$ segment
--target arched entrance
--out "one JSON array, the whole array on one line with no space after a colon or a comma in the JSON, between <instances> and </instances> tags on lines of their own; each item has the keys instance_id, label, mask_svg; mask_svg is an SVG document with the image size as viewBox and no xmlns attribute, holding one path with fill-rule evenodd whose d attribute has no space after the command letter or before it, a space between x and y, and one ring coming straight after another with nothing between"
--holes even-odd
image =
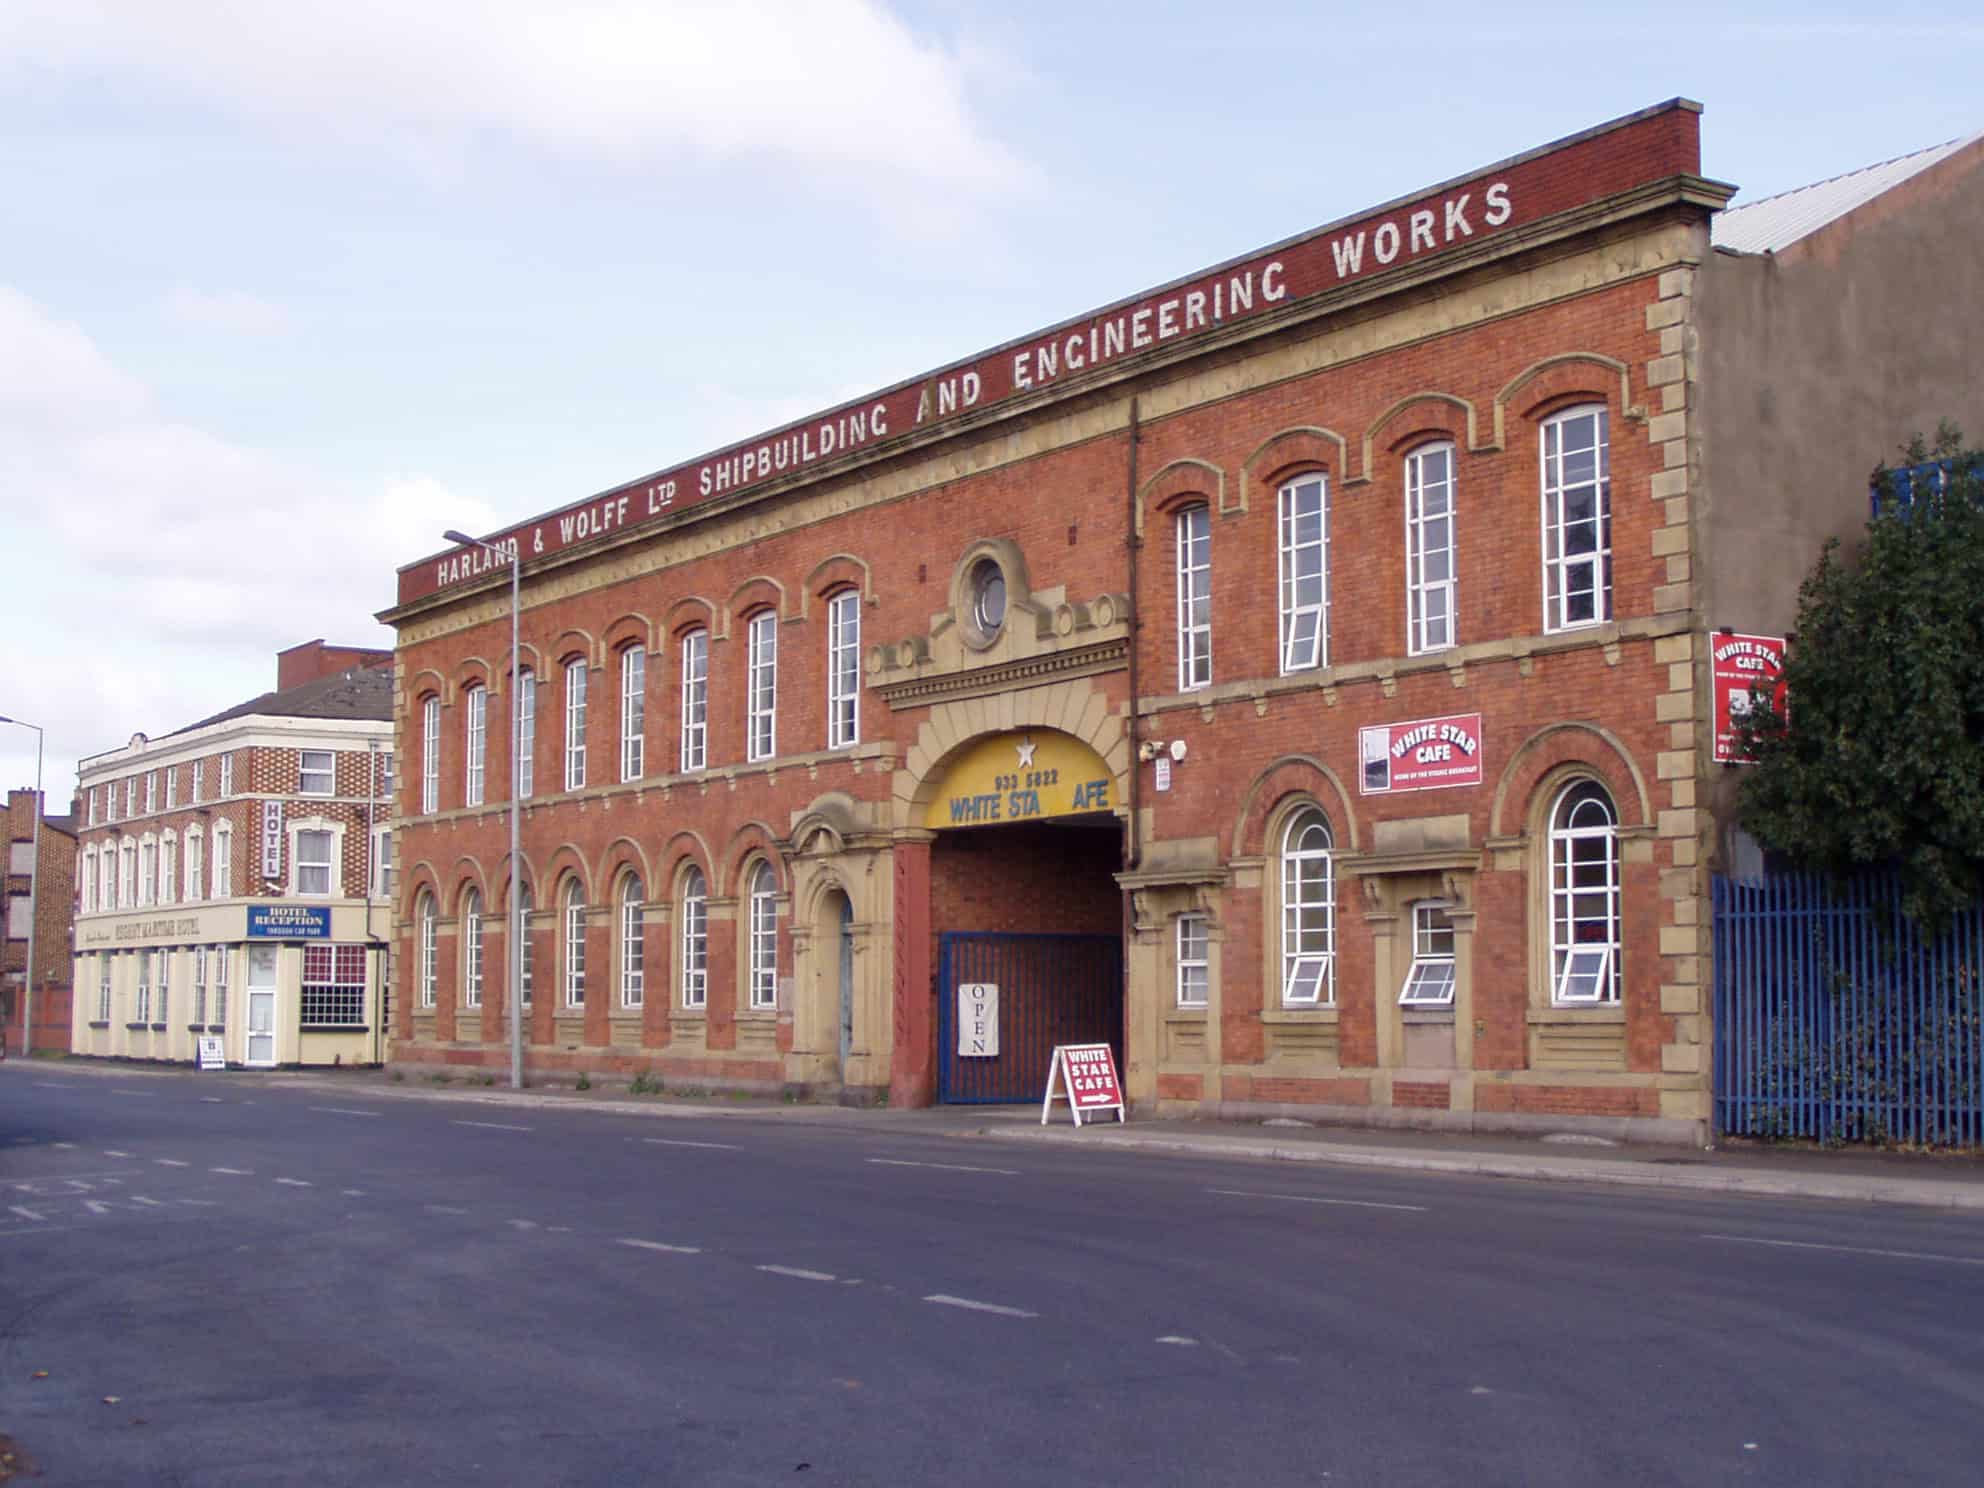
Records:
<instances>
[{"instance_id":1,"label":"arched entrance","mask_svg":"<svg viewBox=\"0 0 1984 1488\"><path fill-rule=\"evenodd\" d=\"M981 736L962 745L935 775L919 824L931 832L930 913L938 1000L937 1097L950 1104L1039 1101L1055 1044L1106 1041L1123 1053L1122 898L1115 876L1121 865L1122 827L1115 774L1088 743L1056 729L1019 729Z\"/></svg>"}]
</instances>

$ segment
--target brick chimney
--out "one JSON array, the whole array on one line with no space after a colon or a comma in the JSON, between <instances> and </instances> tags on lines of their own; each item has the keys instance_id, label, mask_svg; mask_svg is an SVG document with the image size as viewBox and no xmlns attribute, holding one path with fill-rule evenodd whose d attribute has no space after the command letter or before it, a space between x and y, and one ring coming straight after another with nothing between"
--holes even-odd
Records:
<instances>
[{"instance_id":1,"label":"brick chimney","mask_svg":"<svg viewBox=\"0 0 1984 1488\"><path fill-rule=\"evenodd\" d=\"M344 646L328 646L321 637L280 651L277 655L278 669L277 690L282 691L354 667L377 667L391 662L394 653L389 649L383 650Z\"/></svg>"}]
</instances>

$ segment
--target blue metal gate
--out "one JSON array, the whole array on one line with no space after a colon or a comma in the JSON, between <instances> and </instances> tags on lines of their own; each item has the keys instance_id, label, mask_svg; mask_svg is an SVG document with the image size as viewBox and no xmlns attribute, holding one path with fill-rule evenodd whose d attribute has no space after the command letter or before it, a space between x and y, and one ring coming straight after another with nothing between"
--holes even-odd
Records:
<instances>
[{"instance_id":1,"label":"blue metal gate","mask_svg":"<svg viewBox=\"0 0 1984 1488\"><path fill-rule=\"evenodd\" d=\"M987 1104L1039 1101L1042 1097L1055 1045L1106 1042L1113 1046L1120 1071L1123 1060L1123 981L1121 940L1115 936L945 931L940 937L939 1014L939 1100L944 1103ZM987 982L998 987L999 1054L994 1058L958 1056L958 986Z\"/></svg>"}]
</instances>

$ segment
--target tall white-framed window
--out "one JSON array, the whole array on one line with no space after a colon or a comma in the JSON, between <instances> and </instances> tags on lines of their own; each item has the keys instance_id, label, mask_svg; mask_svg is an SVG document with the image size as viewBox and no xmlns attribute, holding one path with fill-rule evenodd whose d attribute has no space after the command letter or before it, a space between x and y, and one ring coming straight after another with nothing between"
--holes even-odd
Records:
<instances>
[{"instance_id":1,"label":"tall white-framed window","mask_svg":"<svg viewBox=\"0 0 1984 1488\"><path fill-rule=\"evenodd\" d=\"M1178 915L1176 922L1176 1001L1180 1008L1194 1009L1207 1007L1209 991L1209 919L1199 912Z\"/></svg>"},{"instance_id":2,"label":"tall white-framed window","mask_svg":"<svg viewBox=\"0 0 1984 1488\"><path fill-rule=\"evenodd\" d=\"M394 775L395 757L392 750L379 750L376 757L378 765L376 798L390 802L393 798L395 779Z\"/></svg>"},{"instance_id":3,"label":"tall white-framed window","mask_svg":"<svg viewBox=\"0 0 1984 1488\"><path fill-rule=\"evenodd\" d=\"M1620 859L1616 812L1608 793L1595 782L1586 780L1565 787L1552 807L1549 838L1552 969L1552 1001L1559 1005L1616 1004L1620 999Z\"/></svg>"},{"instance_id":4,"label":"tall white-framed window","mask_svg":"<svg viewBox=\"0 0 1984 1488\"><path fill-rule=\"evenodd\" d=\"M1405 460L1405 503L1408 633L1408 653L1421 654L1449 648L1457 643L1456 542L1455 519L1456 466L1454 444L1445 442L1414 449Z\"/></svg>"},{"instance_id":5,"label":"tall white-framed window","mask_svg":"<svg viewBox=\"0 0 1984 1488\"><path fill-rule=\"evenodd\" d=\"M329 796L335 794L335 752L327 750L299 750L299 794Z\"/></svg>"},{"instance_id":6,"label":"tall white-framed window","mask_svg":"<svg viewBox=\"0 0 1984 1488\"><path fill-rule=\"evenodd\" d=\"M470 888L464 896L460 928L462 953L462 992L464 1005L469 1008L480 1008L483 1002L484 955L485 951L484 934L485 928L482 899L478 890Z\"/></svg>"},{"instance_id":7,"label":"tall white-framed window","mask_svg":"<svg viewBox=\"0 0 1984 1488\"><path fill-rule=\"evenodd\" d=\"M164 904L177 903L177 838L175 834L168 832L162 835L159 845L158 884L159 903Z\"/></svg>"},{"instance_id":8,"label":"tall white-framed window","mask_svg":"<svg viewBox=\"0 0 1984 1488\"><path fill-rule=\"evenodd\" d=\"M166 769L164 773L164 783L165 809L169 811L177 807L177 791L178 769L175 765Z\"/></svg>"},{"instance_id":9,"label":"tall white-framed window","mask_svg":"<svg viewBox=\"0 0 1984 1488\"><path fill-rule=\"evenodd\" d=\"M159 774L157 770L147 771L144 780L144 809L146 814L154 814L157 809Z\"/></svg>"},{"instance_id":10,"label":"tall white-framed window","mask_svg":"<svg viewBox=\"0 0 1984 1488\"><path fill-rule=\"evenodd\" d=\"M1292 479L1281 486L1278 495L1279 571L1281 672L1288 673L1327 665L1328 609L1327 542L1327 478L1315 472Z\"/></svg>"},{"instance_id":11,"label":"tall white-framed window","mask_svg":"<svg viewBox=\"0 0 1984 1488\"><path fill-rule=\"evenodd\" d=\"M854 745L859 740L860 640L860 592L852 588L831 595L827 604L828 632L827 660L828 682L828 748L835 749Z\"/></svg>"},{"instance_id":12,"label":"tall white-framed window","mask_svg":"<svg viewBox=\"0 0 1984 1488\"><path fill-rule=\"evenodd\" d=\"M158 847L155 839L148 835L139 844L139 868L138 903L142 906L151 906L157 903L157 861Z\"/></svg>"},{"instance_id":13,"label":"tall white-framed window","mask_svg":"<svg viewBox=\"0 0 1984 1488\"><path fill-rule=\"evenodd\" d=\"M645 765L645 731L646 649L639 645L630 645L621 652L620 699L621 736L620 741L620 779L631 782L643 777Z\"/></svg>"},{"instance_id":14,"label":"tall white-framed window","mask_svg":"<svg viewBox=\"0 0 1984 1488\"><path fill-rule=\"evenodd\" d=\"M1412 905L1413 959L1399 997L1400 1005L1410 1007L1451 1007L1454 1000L1455 976L1455 933L1447 903L1428 901Z\"/></svg>"},{"instance_id":15,"label":"tall white-framed window","mask_svg":"<svg viewBox=\"0 0 1984 1488\"><path fill-rule=\"evenodd\" d=\"M132 839L126 838L119 845L119 906L125 908L138 906L137 883L137 845Z\"/></svg>"},{"instance_id":16,"label":"tall white-framed window","mask_svg":"<svg viewBox=\"0 0 1984 1488\"><path fill-rule=\"evenodd\" d=\"M526 1009L532 1005L534 984L534 945L531 930L531 916L533 909L532 892L527 884L519 887L518 912L513 926L519 945L515 953L521 955L521 1002Z\"/></svg>"},{"instance_id":17,"label":"tall white-framed window","mask_svg":"<svg viewBox=\"0 0 1984 1488\"><path fill-rule=\"evenodd\" d=\"M148 1024L151 1020L151 984L155 966L155 952L141 949L136 956L136 983L134 989L132 1022L139 1024Z\"/></svg>"},{"instance_id":18,"label":"tall white-framed window","mask_svg":"<svg viewBox=\"0 0 1984 1488\"><path fill-rule=\"evenodd\" d=\"M1182 692L1209 686L1212 679L1211 575L1210 554L1210 509L1205 503L1190 505L1177 513L1174 521L1178 640L1178 685Z\"/></svg>"},{"instance_id":19,"label":"tall white-framed window","mask_svg":"<svg viewBox=\"0 0 1984 1488\"><path fill-rule=\"evenodd\" d=\"M1612 615L1612 577L1608 425L1608 411L1604 406L1588 405L1565 410L1546 419L1541 430L1545 631L1557 631L1606 622Z\"/></svg>"},{"instance_id":20,"label":"tall white-framed window","mask_svg":"<svg viewBox=\"0 0 1984 1488\"><path fill-rule=\"evenodd\" d=\"M567 880L563 892L561 906L561 929L564 981L564 1006L569 1009L583 1007L585 1002L586 944L586 907L577 880Z\"/></svg>"},{"instance_id":21,"label":"tall white-framed window","mask_svg":"<svg viewBox=\"0 0 1984 1488\"><path fill-rule=\"evenodd\" d=\"M438 981L437 910L432 893L422 890L416 905L416 979L419 1007L432 1010L437 1004Z\"/></svg>"},{"instance_id":22,"label":"tall white-framed window","mask_svg":"<svg viewBox=\"0 0 1984 1488\"><path fill-rule=\"evenodd\" d=\"M234 795L234 755L230 752L219 755L218 776L218 796L224 799Z\"/></svg>"},{"instance_id":23,"label":"tall white-framed window","mask_svg":"<svg viewBox=\"0 0 1984 1488\"><path fill-rule=\"evenodd\" d=\"M769 759L776 753L777 614L768 608L755 614L748 619L747 756L750 761Z\"/></svg>"},{"instance_id":24,"label":"tall white-framed window","mask_svg":"<svg viewBox=\"0 0 1984 1488\"><path fill-rule=\"evenodd\" d=\"M564 670L565 699L564 720L564 789L571 790L581 789L586 783L586 730L588 674L585 659L577 658L566 663Z\"/></svg>"},{"instance_id":25,"label":"tall white-framed window","mask_svg":"<svg viewBox=\"0 0 1984 1488\"><path fill-rule=\"evenodd\" d=\"M529 799L534 793L535 720L537 709L537 679L534 672L526 669L521 674L519 682L517 733L516 747L518 751L516 766L519 773L518 794L520 799Z\"/></svg>"},{"instance_id":26,"label":"tall white-framed window","mask_svg":"<svg viewBox=\"0 0 1984 1488\"><path fill-rule=\"evenodd\" d=\"M204 898L204 837L198 828L189 828L184 841L183 860L184 895L188 901L196 902Z\"/></svg>"},{"instance_id":27,"label":"tall white-framed window","mask_svg":"<svg viewBox=\"0 0 1984 1488\"><path fill-rule=\"evenodd\" d=\"M112 1014L113 962L112 953L104 952L98 956L99 968L97 1015L95 1021L105 1024L110 1023Z\"/></svg>"},{"instance_id":28,"label":"tall white-framed window","mask_svg":"<svg viewBox=\"0 0 1984 1488\"><path fill-rule=\"evenodd\" d=\"M1328 1005L1334 1001L1334 948L1335 912L1333 844L1329 827L1320 810L1307 809L1297 812L1286 825L1281 848L1281 954L1283 1006Z\"/></svg>"},{"instance_id":29,"label":"tall white-framed window","mask_svg":"<svg viewBox=\"0 0 1984 1488\"><path fill-rule=\"evenodd\" d=\"M92 787L85 795L87 811L86 826L93 828L99 824L99 819L101 787Z\"/></svg>"},{"instance_id":30,"label":"tall white-framed window","mask_svg":"<svg viewBox=\"0 0 1984 1488\"><path fill-rule=\"evenodd\" d=\"M175 954L171 948L162 948L156 952L157 960L156 1000L153 1012L154 1027L169 1022L169 1003L171 976Z\"/></svg>"},{"instance_id":31,"label":"tall white-framed window","mask_svg":"<svg viewBox=\"0 0 1984 1488\"><path fill-rule=\"evenodd\" d=\"M369 897L390 901L392 894L392 836L390 826L375 826L371 834L371 850L368 868Z\"/></svg>"},{"instance_id":32,"label":"tall white-framed window","mask_svg":"<svg viewBox=\"0 0 1984 1488\"><path fill-rule=\"evenodd\" d=\"M439 697L430 695L423 700L421 745L422 757L421 790L421 813L430 815L439 809L440 716L441 706Z\"/></svg>"},{"instance_id":33,"label":"tall white-framed window","mask_svg":"<svg viewBox=\"0 0 1984 1488\"><path fill-rule=\"evenodd\" d=\"M761 860L755 866L750 876L748 896L748 969L749 1007L754 1010L776 1009L777 1003L776 958L776 893L775 880L769 865Z\"/></svg>"},{"instance_id":34,"label":"tall white-framed window","mask_svg":"<svg viewBox=\"0 0 1984 1488\"><path fill-rule=\"evenodd\" d=\"M103 843L89 855L98 865L99 888L97 902L101 910L108 911L118 908L117 889L117 870L115 848L109 843Z\"/></svg>"},{"instance_id":35,"label":"tall white-framed window","mask_svg":"<svg viewBox=\"0 0 1984 1488\"><path fill-rule=\"evenodd\" d=\"M201 804L204 799L205 760L195 760L189 765L190 785L190 803L196 805Z\"/></svg>"},{"instance_id":36,"label":"tall white-framed window","mask_svg":"<svg viewBox=\"0 0 1984 1488\"><path fill-rule=\"evenodd\" d=\"M209 1028L216 1031L226 1024L229 983L230 947L223 945L215 945L212 951L210 966L212 980Z\"/></svg>"},{"instance_id":37,"label":"tall white-framed window","mask_svg":"<svg viewBox=\"0 0 1984 1488\"><path fill-rule=\"evenodd\" d=\"M473 807L484 804L487 730L487 688L474 686L464 690L464 805Z\"/></svg>"},{"instance_id":38,"label":"tall white-framed window","mask_svg":"<svg viewBox=\"0 0 1984 1488\"><path fill-rule=\"evenodd\" d=\"M708 933L706 880L699 869L691 867L683 877L681 916L682 1004L686 1010L701 1010L707 1006Z\"/></svg>"},{"instance_id":39,"label":"tall white-framed window","mask_svg":"<svg viewBox=\"0 0 1984 1488\"><path fill-rule=\"evenodd\" d=\"M138 783L136 775L125 780L125 819L133 818L138 814L136 794Z\"/></svg>"},{"instance_id":40,"label":"tall white-framed window","mask_svg":"<svg viewBox=\"0 0 1984 1488\"><path fill-rule=\"evenodd\" d=\"M232 829L224 822L216 825L213 832L213 847L211 873L213 898L220 899L232 897Z\"/></svg>"},{"instance_id":41,"label":"tall white-framed window","mask_svg":"<svg viewBox=\"0 0 1984 1488\"><path fill-rule=\"evenodd\" d=\"M328 826L299 827L293 828L293 893L305 897L330 897L336 892L338 885L337 856L337 834Z\"/></svg>"},{"instance_id":42,"label":"tall white-framed window","mask_svg":"<svg viewBox=\"0 0 1984 1488\"><path fill-rule=\"evenodd\" d=\"M622 882L617 918L620 970L620 1006L625 1009L641 1008L644 1002L644 952L643 935L644 913L644 889L639 876L629 875Z\"/></svg>"},{"instance_id":43,"label":"tall white-framed window","mask_svg":"<svg viewBox=\"0 0 1984 1488\"><path fill-rule=\"evenodd\" d=\"M96 897L97 859L93 849L82 854L78 895L80 912L86 914L94 912L96 908Z\"/></svg>"},{"instance_id":44,"label":"tall white-framed window","mask_svg":"<svg viewBox=\"0 0 1984 1488\"><path fill-rule=\"evenodd\" d=\"M685 773L700 771L707 767L708 643L708 631L697 628L683 635L681 643L682 690L681 705L680 770Z\"/></svg>"},{"instance_id":45,"label":"tall white-framed window","mask_svg":"<svg viewBox=\"0 0 1984 1488\"><path fill-rule=\"evenodd\" d=\"M192 948L192 1001L191 1022L196 1025L206 1025L206 1015L208 972L208 948L203 945Z\"/></svg>"}]
</instances>

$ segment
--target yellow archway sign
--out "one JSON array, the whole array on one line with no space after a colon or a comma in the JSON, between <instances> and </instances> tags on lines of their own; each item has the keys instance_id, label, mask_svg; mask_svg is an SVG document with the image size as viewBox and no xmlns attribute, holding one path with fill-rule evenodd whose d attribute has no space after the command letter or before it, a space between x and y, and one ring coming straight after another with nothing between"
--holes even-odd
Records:
<instances>
[{"instance_id":1,"label":"yellow archway sign","mask_svg":"<svg viewBox=\"0 0 1984 1488\"><path fill-rule=\"evenodd\" d=\"M987 735L967 747L950 766L939 790L926 809L924 826L931 828L989 825L1108 811L1115 807L1116 795L1109 767L1092 748L1068 734L1041 729Z\"/></svg>"}]
</instances>

